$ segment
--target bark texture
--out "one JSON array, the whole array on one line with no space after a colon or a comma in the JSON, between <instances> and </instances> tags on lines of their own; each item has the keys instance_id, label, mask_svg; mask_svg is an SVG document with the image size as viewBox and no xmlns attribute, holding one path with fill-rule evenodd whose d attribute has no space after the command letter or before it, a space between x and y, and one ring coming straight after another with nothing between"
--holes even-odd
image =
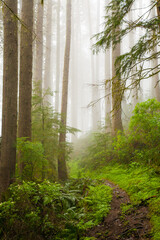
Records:
<instances>
[{"instance_id":1,"label":"bark texture","mask_svg":"<svg viewBox=\"0 0 160 240\"><path fill-rule=\"evenodd\" d=\"M159 75L157 74L158 70L158 58L154 58L156 59L152 59L152 68L155 69L151 72L154 74L156 74L152 76L152 92L153 98L154 96L157 100L158 101L160 102L160 92L159 79ZM157 52L157 48L155 47L153 54L156 54Z\"/></svg>"},{"instance_id":2,"label":"bark texture","mask_svg":"<svg viewBox=\"0 0 160 240\"><path fill-rule=\"evenodd\" d=\"M3 8L3 19L4 35L3 58L3 99L2 122L2 142L1 149L0 172L0 194L5 191L12 182L14 178L15 173L16 157L16 145L17 123L17 94L18 72L18 37L17 30L18 24L15 15L17 15L17 0L6 0L5 2L14 13L14 15L5 5Z\"/></svg>"},{"instance_id":3,"label":"bark texture","mask_svg":"<svg viewBox=\"0 0 160 240\"><path fill-rule=\"evenodd\" d=\"M157 73L158 71L158 57L154 57L156 58L152 59L152 65L153 71L152 73L156 75L153 75L152 78L152 96L156 98L158 102L159 101L160 103L160 93L159 78L159 74ZM158 2L157 7L157 13L159 19L160 17L160 2ZM152 11L152 17L154 18L156 15L155 8L153 8ZM157 55L157 46L156 46L153 51L153 54ZM160 27L159 25L159 29L160 31ZM155 74L156 72L157 74ZM155 32L154 33L155 35Z\"/></svg>"},{"instance_id":4,"label":"bark texture","mask_svg":"<svg viewBox=\"0 0 160 240\"><path fill-rule=\"evenodd\" d=\"M71 0L67 0L66 25L66 39L65 50L64 63L63 78L62 97L61 116L61 123L64 129L65 125L66 127L67 115L67 106L68 94L68 90L69 70L70 55L71 37ZM59 140L61 151L59 155L58 162L58 175L59 179L63 181L67 179L67 171L65 155L65 148L66 134L66 130L64 130L64 131L60 133Z\"/></svg>"},{"instance_id":5,"label":"bark texture","mask_svg":"<svg viewBox=\"0 0 160 240\"><path fill-rule=\"evenodd\" d=\"M106 80L105 85L105 97L106 95L105 102L105 122L106 130L107 132L111 132L111 123L112 119L111 114L112 109L111 106L112 101L111 92L111 82L109 80L111 77L111 70L110 72L111 67L110 54L111 56L111 51L110 49L106 51L105 56L105 76Z\"/></svg>"},{"instance_id":6,"label":"bark texture","mask_svg":"<svg viewBox=\"0 0 160 240\"><path fill-rule=\"evenodd\" d=\"M115 62L116 58L120 55L120 44L119 44L114 48L116 49L112 49L112 134L114 135L116 134L118 130L123 130L121 115L122 110L121 108L122 96L121 81L117 75L116 76L116 71Z\"/></svg>"},{"instance_id":7,"label":"bark texture","mask_svg":"<svg viewBox=\"0 0 160 240\"><path fill-rule=\"evenodd\" d=\"M158 0L157 1L157 14L160 19L160 1ZM159 27L160 29L160 26Z\"/></svg>"},{"instance_id":8,"label":"bark texture","mask_svg":"<svg viewBox=\"0 0 160 240\"><path fill-rule=\"evenodd\" d=\"M19 115L18 136L20 137L25 137L29 139L27 140L31 140L31 108L32 86L32 55L33 25L33 0L29 1L27 0L23 0L22 5L22 12L21 17L24 24L25 25L21 25L20 56L20 70L19 101Z\"/></svg>"}]
</instances>

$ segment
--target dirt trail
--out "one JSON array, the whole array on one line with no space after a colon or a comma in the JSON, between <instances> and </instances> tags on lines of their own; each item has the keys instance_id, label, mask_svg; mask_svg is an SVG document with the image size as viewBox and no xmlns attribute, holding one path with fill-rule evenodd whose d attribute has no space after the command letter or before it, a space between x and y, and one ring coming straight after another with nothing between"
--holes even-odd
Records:
<instances>
[{"instance_id":1,"label":"dirt trail","mask_svg":"<svg viewBox=\"0 0 160 240\"><path fill-rule=\"evenodd\" d=\"M113 188L113 196L111 204L111 208L110 212L106 218L104 218L103 222L99 225L91 229L87 232L87 236L90 237L95 237L95 239L100 240L137 240L135 239L144 240L151 240L152 238L150 234L151 228L151 227L148 215L148 211L147 207L141 204L132 208L129 210L124 214L121 211L121 204L129 204L130 200L126 192L121 189L116 185L108 181L104 183L112 188Z\"/></svg>"}]
</instances>

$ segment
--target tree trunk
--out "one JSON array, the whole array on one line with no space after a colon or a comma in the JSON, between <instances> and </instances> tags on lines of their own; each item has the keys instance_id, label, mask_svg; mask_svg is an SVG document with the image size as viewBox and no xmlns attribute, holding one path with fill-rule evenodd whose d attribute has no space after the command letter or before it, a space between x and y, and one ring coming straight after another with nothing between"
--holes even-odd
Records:
<instances>
[{"instance_id":1,"label":"tree trunk","mask_svg":"<svg viewBox=\"0 0 160 240\"><path fill-rule=\"evenodd\" d=\"M1 150L0 173L0 194L8 188L9 184L13 181L15 173L16 157L16 145L17 123L17 95L18 73L18 25L16 17L13 14L17 15L17 0L6 0L5 2L14 13L14 14L4 5L3 10L3 16L4 36L3 59L3 99L2 122L2 141Z\"/></svg>"},{"instance_id":2,"label":"tree trunk","mask_svg":"<svg viewBox=\"0 0 160 240\"><path fill-rule=\"evenodd\" d=\"M76 31L76 30L79 25L79 6L78 2L75 1L72 5L72 13L73 11L72 18L72 34L71 59L72 60L71 65L71 83L72 81L71 88L71 121L72 127L77 128L78 118L78 107L79 91L78 93L79 85L79 61L79 52L80 46L79 41L80 43L80 37L81 29L79 26L79 31ZM76 142L75 141L77 138L78 137L74 134L72 134L72 139L71 137L72 142ZM78 11L76 11L77 9L78 7Z\"/></svg>"},{"instance_id":3,"label":"tree trunk","mask_svg":"<svg viewBox=\"0 0 160 240\"><path fill-rule=\"evenodd\" d=\"M97 81L96 76L97 78L98 74L96 74L95 67L95 59L91 51L91 74L92 90L92 100L93 104L92 109L92 128L93 130L97 130L98 122L100 119L99 114L100 116L100 112L99 104L97 103L94 104L94 101L95 103L98 98L99 100L99 91L97 85ZM89 0L87 0L88 17L89 33L91 39L93 35L92 26L91 13L90 9L91 9L90 5Z\"/></svg>"},{"instance_id":4,"label":"tree trunk","mask_svg":"<svg viewBox=\"0 0 160 240\"><path fill-rule=\"evenodd\" d=\"M40 93L42 90L42 80L43 62L43 16L44 8L40 1L38 2L37 13L36 30L36 43L35 60L35 77L34 81L39 83Z\"/></svg>"},{"instance_id":5,"label":"tree trunk","mask_svg":"<svg viewBox=\"0 0 160 240\"><path fill-rule=\"evenodd\" d=\"M61 123L64 129L65 125L66 127L67 115L67 105L68 93L68 89L69 69L70 55L71 35L71 0L67 0L66 19L66 43L65 48L64 65L63 78L62 97L61 116ZM58 162L58 175L59 179L63 181L67 179L67 171L65 155L65 148L66 134L66 130L62 130L64 131L60 133L59 139L59 143L61 151L59 155Z\"/></svg>"},{"instance_id":6,"label":"tree trunk","mask_svg":"<svg viewBox=\"0 0 160 240\"><path fill-rule=\"evenodd\" d=\"M131 70L131 76L132 88L131 92L132 90L131 94L132 92L132 100L134 107L135 107L138 102L138 86L136 82L134 80L134 76L132 76L136 70L137 69L133 68ZM131 31L129 34L129 45L130 49L134 46L135 42L135 33L136 35L135 31ZM129 21L132 22L133 20L133 11L130 11L129 14Z\"/></svg>"},{"instance_id":7,"label":"tree trunk","mask_svg":"<svg viewBox=\"0 0 160 240\"><path fill-rule=\"evenodd\" d=\"M25 137L29 140L31 140L31 108L32 86L32 44L33 36L32 38L33 26L33 0L29 1L27 0L23 0L22 5L22 12L21 17L24 24L25 25L21 25L21 29L20 56L20 73L19 94L19 115L18 132L18 136L21 137Z\"/></svg>"},{"instance_id":8,"label":"tree trunk","mask_svg":"<svg viewBox=\"0 0 160 240\"><path fill-rule=\"evenodd\" d=\"M152 93L153 97L156 97L157 101L159 101L160 103L160 92L159 79L159 75L158 73L153 76L152 77ZM153 75L156 72L158 72L158 67L157 67L159 63L158 62L158 57L157 57L153 59L152 60L152 68L154 69L153 71ZM159 19L160 17L160 2L158 2L157 8L157 12ZM154 18L156 15L155 8L153 8L152 11L151 16ZM156 46L153 51L153 54L156 54L157 52L157 46Z\"/></svg>"},{"instance_id":9,"label":"tree trunk","mask_svg":"<svg viewBox=\"0 0 160 240\"><path fill-rule=\"evenodd\" d=\"M160 1L158 0L157 1L157 14L160 19ZM159 27L160 29L160 26Z\"/></svg>"},{"instance_id":10,"label":"tree trunk","mask_svg":"<svg viewBox=\"0 0 160 240\"><path fill-rule=\"evenodd\" d=\"M119 44L114 48L116 49L112 49L112 134L115 136L118 130L123 130L121 115L121 110L122 94L121 85L121 81L117 75L116 76L116 71L115 62L116 58L120 55L120 44Z\"/></svg>"},{"instance_id":11,"label":"tree trunk","mask_svg":"<svg viewBox=\"0 0 160 240\"><path fill-rule=\"evenodd\" d=\"M111 92L111 82L109 80L111 77L111 64L110 60L111 61L110 57L111 53L111 49L110 49L106 51L105 56L105 77L106 81L105 86L105 97L106 95L105 100L105 122L106 130L107 132L111 132L111 124L112 120L111 113L112 110L111 105L112 101Z\"/></svg>"},{"instance_id":12,"label":"tree trunk","mask_svg":"<svg viewBox=\"0 0 160 240\"><path fill-rule=\"evenodd\" d=\"M96 83L97 83L95 87L94 88L93 96L94 98L99 100L100 98L100 90L98 84L100 75L99 72L100 74L99 68L100 70L100 56L98 55L96 55ZM101 123L101 105L100 101L98 101L95 106L95 112L93 117L95 120L94 125L97 130L98 125L99 127ZM97 1L97 24L96 31L97 33L100 32L100 10L101 4L100 6L100 1Z\"/></svg>"},{"instance_id":13,"label":"tree trunk","mask_svg":"<svg viewBox=\"0 0 160 240\"><path fill-rule=\"evenodd\" d=\"M152 92L153 98L154 96L157 100L158 101L160 102L160 92L159 79L159 75L158 73L152 76ZM157 68L158 64L158 59L157 57L153 59L152 60L152 68L154 68L154 70L152 72L153 74L157 72L158 70L158 66ZM155 47L153 54L156 54L157 50L157 47Z\"/></svg>"},{"instance_id":14,"label":"tree trunk","mask_svg":"<svg viewBox=\"0 0 160 240\"><path fill-rule=\"evenodd\" d=\"M61 2L62 1L58 0L57 9L57 30L56 47L56 87L55 104L55 109L58 113L59 109L59 96L60 98L59 94L60 78L60 10Z\"/></svg>"},{"instance_id":15,"label":"tree trunk","mask_svg":"<svg viewBox=\"0 0 160 240\"><path fill-rule=\"evenodd\" d=\"M50 0L47 3L47 12L46 29L46 39L45 52L45 56L44 73L44 89L48 89L48 88L52 89L53 83L52 79L51 78L51 56L52 38L52 17L53 13L52 6L52 1ZM52 98L51 96L47 96L46 99L48 102L52 103Z\"/></svg>"}]
</instances>

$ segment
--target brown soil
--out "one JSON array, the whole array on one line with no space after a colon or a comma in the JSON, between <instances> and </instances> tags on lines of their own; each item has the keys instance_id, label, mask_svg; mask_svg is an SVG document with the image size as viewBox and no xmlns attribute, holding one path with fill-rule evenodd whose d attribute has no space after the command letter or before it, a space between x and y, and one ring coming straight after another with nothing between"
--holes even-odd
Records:
<instances>
[{"instance_id":1,"label":"brown soil","mask_svg":"<svg viewBox=\"0 0 160 240\"><path fill-rule=\"evenodd\" d=\"M110 186L113 190L113 196L111 204L111 208L110 212L107 217L103 219L103 222L99 225L89 230L88 231L86 235L88 237L94 237L94 239L101 240L132 240L136 239L143 240L151 240L152 238L150 234L151 228L151 227L148 215L148 211L147 206L143 206L146 205L142 203L133 207L130 208L125 214L121 212L121 205L124 204L130 204L130 200L126 192L121 189L116 185L106 180L105 184Z\"/></svg>"}]
</instances>

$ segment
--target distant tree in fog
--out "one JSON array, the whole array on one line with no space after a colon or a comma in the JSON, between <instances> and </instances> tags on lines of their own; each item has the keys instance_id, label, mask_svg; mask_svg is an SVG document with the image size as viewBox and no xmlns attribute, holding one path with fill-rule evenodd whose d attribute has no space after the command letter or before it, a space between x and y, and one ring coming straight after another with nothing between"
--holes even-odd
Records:
<instances>
[{"instance_id":1,"label":"distant tree in fog","mask_svg":"<svg viewBox=\"0 0 160 240\"><path fill-rule=\"evenodd\" d=\"M47 8L46 17L45 34L46 41L45 46L45 51L44 68L44 88L47 89L49 88L52 89L53 83L52 84L51 71L51 57L52 39L52 24L53 18L52 20L53 14L53 4L52 0L48 0L46 3ZM48 101L51 102L51 100L49 97Z\"/></svg>"},{"instance_id":2,"label":"distant tree in fog","mask_svg":"<svg viewBox=\"0 0 160 240\"><path fill-rule=\"evenodd\" d=\"M37 14L35 30L36 32L36 40L35 57L35 67L34 72L35 70L34 77L34 81L39 82L40 84L40 93L42 90L42 82L43 64L43 48L44 44L43 37L43 30L44 10L44 6L40 3L42 2L38 1L37 6Z\"/></svg>"},{"instance_id":3,"label":"distant tree in fog","mask_svg":"<svg viewBox=\"0 0 160 240\"><path fill-rule=\"evenodd\" d=\"M130 1L122 0L119 2L112 0L106 8L105 22L104 26L104 30L100 33L96 35L97 42L94 46L94 50L98 52L101 48L105 50L111 46L112 43L113 48L122 40L124 36L135 29L141 28L143 31L142 37L141 35L138 40L134 45L128 52L121 55L116 59L116 75L120 75L123 80L123 90L133 87L134 82L137 82L146 79L150 78L155 75L159 73L159 63L156 70L155 66L148 67L145 62L151 62L159 56L159 48L156 54L155 51L155 46L158 46L160 42L159 34L160 18L160 5L159 1L155 0L148 3L148 8L142 6L141 14L137 14L137 18L131 22L126 20L126 16L130 10L132 5L137 0L128 0ZM152 18L149 17L151 11L153 7L157 7L157 15ZM130 86L126 86L126 82L131 76L134 80ZM136 71L130 71L134 68L136 68ZM108 14L113 11L112 15ZM119 28L119 31L115 30ZM144 13L146 10L147 14ZM123 26L123 28L120 27Z\"/></svg>"},{"instance_id":4,"label":"distant tree in fog","mask_svg":"<svg viewBox=\"0 0 160 240\"><path fill-rule=\"evenodd\" d=\"M57 111L59 110L59 106L60 98L59 100L60 96L59 94L60 82L60 12L61 4L61 0L57 0L57 6L56 13L57 15L56 24L57 22L56 31L57 29L56 34L56 86L55 103L55 110Z\"/></svg>"},{"instance_id":5,"label":"distant tree in fog","mask_svg":"<svg viewBox=\"0 0 160 240\"><path fill-rule=\"evenodd\" d=\"M70 56L71 36L71 4L72 0L67 0L66 2L67 6L66 15L66 42L65 46L64 63L63 77L62 96L61 115L61 123L63 128L66 126L67 118L67 114L68 94L68 90L69 70ZM61 150L60 154L59 152L58 163L58 178L63 181L67 179L67 171L65 155L65 149L66 135L66 131L67 130L63 129L59 136L59 143Z\"/></svg>"}]
</instances>

